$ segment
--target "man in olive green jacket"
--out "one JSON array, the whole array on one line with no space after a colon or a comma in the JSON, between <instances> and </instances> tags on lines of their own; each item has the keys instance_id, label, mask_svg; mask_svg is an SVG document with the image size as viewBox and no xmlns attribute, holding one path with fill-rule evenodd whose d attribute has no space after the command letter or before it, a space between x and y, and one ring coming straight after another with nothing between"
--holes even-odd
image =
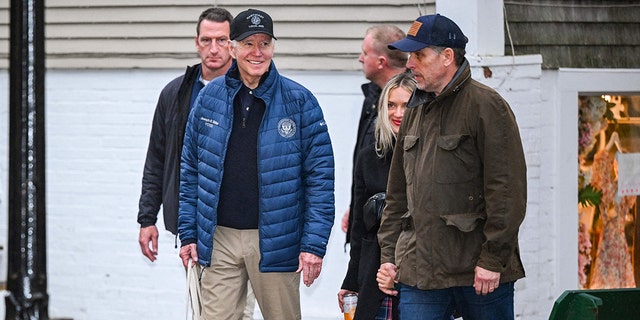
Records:
<instances>
[{"instance_id":1,"label":"man in olive green jacket","mask_svg":"<svg viewBox=\"0 0 640 320\"><path fill-rule=\"evenodd\" d=\"M392 277L399 283L401 319L442 319L455 310L466 319L513 319L514 282L525 275L519 252L518 232L526 212L526 165L517 122L507 102L494 90L472 79L468 62L464 57L467 38L453 21L441 15L419 16L404 39L391 44L390 48L410 53L407 66L414 74L419 86L408 103L395 149L387 186L387 201L378 235L381 248L381 265L378 278ZM379 280L381 290L388 294L398 293L389 284Z\"/></svg>"}]
</instances>

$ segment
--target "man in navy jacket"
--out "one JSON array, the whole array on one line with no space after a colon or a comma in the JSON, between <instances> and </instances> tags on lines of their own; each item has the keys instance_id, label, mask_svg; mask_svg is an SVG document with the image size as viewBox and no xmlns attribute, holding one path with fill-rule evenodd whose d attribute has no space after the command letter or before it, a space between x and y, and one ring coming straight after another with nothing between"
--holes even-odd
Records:
<instances>
[{"instance_id":1,"label":"man in navy jacket","mask_svg":"<svg viewBox=\"0 0 640 320\"><path fill-rule=\"evenodd\" d=\"M188 115L200 90L213 78L224 75L229 68L232 61L228 48L230 28L233 17L225 8L207 8L200 14L196 29L195 44L201 63L187 67L186 72L168 83L161 92L155 110L143 174L141 195L139 202L138 223L140 224L139 243L143 255L154 262L158 253L158 240L159 234L156 224L160 207L162 206L165 229L177 236L179 183L179 165L183 142L184 130ZM252 291L249 291L243 319L252 319L255 303Z\"/></svg>"}]
</instances>

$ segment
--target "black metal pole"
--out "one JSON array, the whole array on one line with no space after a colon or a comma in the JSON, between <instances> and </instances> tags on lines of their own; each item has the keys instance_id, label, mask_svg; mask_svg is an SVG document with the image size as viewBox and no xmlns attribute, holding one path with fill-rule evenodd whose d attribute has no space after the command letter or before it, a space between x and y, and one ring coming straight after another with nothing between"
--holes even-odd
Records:
<instances>
[{"instance_id":1,"label":"black metal pole","mask_svg":"<svg viewBox=\"0 0 640 320\"><path fill-rule=\"evenodd\" d=\"M45 136L44 91L45 69L44 58L44 0L11 0L10 11L10 78L9 149L8 266L6 308L6 319L48 319L48 303L46 267Z\"/></svg>"}]
</instances>

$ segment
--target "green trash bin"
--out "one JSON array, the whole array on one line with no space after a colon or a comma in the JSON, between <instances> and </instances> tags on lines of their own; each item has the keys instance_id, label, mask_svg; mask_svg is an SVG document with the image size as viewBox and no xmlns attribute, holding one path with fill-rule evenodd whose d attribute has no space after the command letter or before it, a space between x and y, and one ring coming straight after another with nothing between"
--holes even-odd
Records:
<instances>
[{"instance_id":1,"label":"green trash bin","mask_svg":"<svg viewBox=\"0 0 640 320\"><path fill-rule=\"evenodd\" d=\"M589 290L566 290L555 302L549 320L609 320L640 319L640 289L636 288L630 289L611 289Z\"/></svg>"}]
</instances>

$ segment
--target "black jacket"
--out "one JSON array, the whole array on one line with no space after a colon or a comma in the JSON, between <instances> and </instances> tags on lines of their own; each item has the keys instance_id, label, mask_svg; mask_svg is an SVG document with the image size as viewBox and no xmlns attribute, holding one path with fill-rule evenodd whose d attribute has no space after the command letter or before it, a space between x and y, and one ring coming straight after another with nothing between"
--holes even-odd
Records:
<instances>
[{"instance_id":1,"label":"black jacket","mask_svg":"<svg viewBox=\"0 0 640 320\"><path fill-rule=\"evenodd\" d=\"M186 121L188 117L193 86L196 82L200 65L187 67L185 74L176 78L167 84L161 92L155 111L152 126L142 180L142 189L139 202L138 223L143 227L155 225L160 207L162 204L165 229L177 235L177 224L180 160Z\"/></svg>"},{"instance_id":2,"label":"black jacket","mask_svg":"<svg viewBox=\"0 0 640 320\"><path fill-rule=\"evenodd\" d=\"M356 143L354 148L352 178L354 169L355 171L356 159L360 151L365 147L374 143L375 138L374 134L375 124L375 120L377 116L377 105L381 92L381 88L371 81L362 85L361 87L364 97L362 109L358 127ZM350 231L353 220L350 213L348 227L346 235L346 243L350 242ZM350 212L353 212L353 201L354 197L353 192L354 185L352 179L350 207Z\"/></svg>"},{"instance_id":3,"label":"black jacket","mask_svg":"<svg viewBox=\"0 0 640 320\"><path fill-rule=\"evenodd\" d=\"M347 273L340 288L358 292L358 301L354 320L361 320L374 319L382 301L386 296L378 287L376 279L376 274L380 264L380 248L377 241L378 225L369 230L365 227L364 216L368 214L375 214L375 212L365 212L362 207L370 197L379 192L385 192L392 155L391 151L384 158L377 158L373 143L362 149L356 159L356 166L354 172L354 186L353 209L350 214L353 218L351 232L351 239L350 259ZM392 297L394 319L398 318L397 308L398 298Z\"/></svg>"}]
</instances>

